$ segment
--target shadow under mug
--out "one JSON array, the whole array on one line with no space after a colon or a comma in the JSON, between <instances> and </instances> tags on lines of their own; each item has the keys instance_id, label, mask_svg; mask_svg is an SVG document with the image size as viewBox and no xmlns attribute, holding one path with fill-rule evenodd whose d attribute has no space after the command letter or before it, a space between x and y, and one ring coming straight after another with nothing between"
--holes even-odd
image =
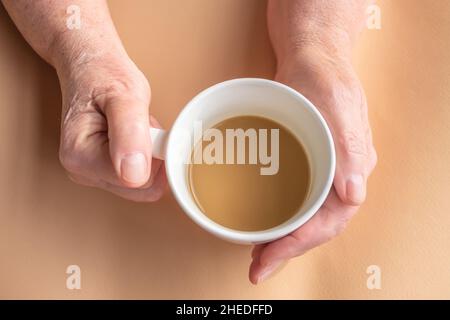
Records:
<instances>
[{"instance_id":1,"label":"shadow under mug","mask_svg":"<svg viewBox=\"0 0 450 320\"><path fill-rule=\"evenodd\" d=\"M333 138L325 121L313 104L297 91L283 84L270 80L254 78L243 78L222 82L204 90L191 100L182 110L169 131L154 128L150 129L153 146L153 157L165 160L166 172L170 187L177 201L188 216L204 229L220 238L236 243L249 244L257 244L272 241L287 235L304 224L316 213L327 197L331 187L335 172L335 165L336 159ZM195 121L201 121L203 130L211 127L223 120L233 117L248 115L265 117L279 123L289 130L305 147L311 170L311 184L309 194L301 207L290 219L279 225L266 230L254 231L242 231L230 229L215 222L203 213L197 205L191 193L188 178L188 160L190 159L193 147L197 141L194 141L194 125Z\"/></svg>"}]
</instances>

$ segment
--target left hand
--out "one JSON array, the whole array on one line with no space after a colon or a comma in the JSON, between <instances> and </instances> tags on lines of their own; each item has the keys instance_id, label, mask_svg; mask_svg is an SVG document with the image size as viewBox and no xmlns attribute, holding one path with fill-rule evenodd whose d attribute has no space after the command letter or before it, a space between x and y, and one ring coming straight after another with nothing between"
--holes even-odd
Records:
<instances>
[{"instance_id":1,"label":"left hand","mask_svg":"<svg viewBox=\"0 0 450 320\"><path fill-rule=\"evenodd\" d=\"M329 125L335 144L337 156L336 172L332 189L322 207L308 222L292 233L274 242L255 246L252 252L252 261L249 272L250 280L254 285L264 280L286 261L294 257L303 255L307 251L328 241L340 233L365 199L367 179L376 165L377 157L372 141L371 130L369 125L366 99L360 83L349 61L345 59L337 58L323 50L315 48L307 48L279 67L277 71L276 80L286 84L297 90L307 97L319 110Z\"/></svg>"}]
</instances>

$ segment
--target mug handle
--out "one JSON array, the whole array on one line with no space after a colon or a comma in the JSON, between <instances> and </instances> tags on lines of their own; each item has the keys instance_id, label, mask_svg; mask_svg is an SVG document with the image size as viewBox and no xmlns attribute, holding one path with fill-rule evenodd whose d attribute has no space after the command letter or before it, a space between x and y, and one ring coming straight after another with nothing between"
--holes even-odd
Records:
<instances>
[{"instance_id":1,"label":"mug handle","mask_svg":"<svg viewBox=\"0 0 450 320\"><path fill-rule=\"evenodd\" d=\"M164 160L165 160L166 149L166 145L168 133L169 132L161 129L150 127L150 134L152 142L152 157L157 159Z\"/></svg>"}]
</instances>

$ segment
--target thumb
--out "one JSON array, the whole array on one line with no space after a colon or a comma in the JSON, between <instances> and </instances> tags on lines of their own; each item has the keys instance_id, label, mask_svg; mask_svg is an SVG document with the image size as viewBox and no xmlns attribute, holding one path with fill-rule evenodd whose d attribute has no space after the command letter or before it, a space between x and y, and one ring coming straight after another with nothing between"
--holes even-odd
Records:
<instances>
[{"instance_id":1,"label":"thumb","mask_svg":"<svg viewBox=\"0 0 450 320\"><path fill-rule=\"evenodd\" d=\"M105 110L108 126L108 131L110 154L116 173L121 180L124 186L134 188L144 185L149 180L151 169L151 142L149 130L149 112L148 114L149 101L142 100L132 97L121 96L112 98L106 103Z\"/></svg>"},{"instance_id":2,"label":"thumb","mask_svg":"<svg viewBox=\"0 0 450 320\"><path fill-rule=\"evenodd\" d=\"M336 172L334 182L335 188L340 199L345 203L351 205L361 205L364 201L366 197L366 180L367 180L365 167L367 162L367 146L363 135L360 135L356 132L343 131L345 132L341 134L337 134L336 149L337 157Z\"/></svg>"}]
</instances>

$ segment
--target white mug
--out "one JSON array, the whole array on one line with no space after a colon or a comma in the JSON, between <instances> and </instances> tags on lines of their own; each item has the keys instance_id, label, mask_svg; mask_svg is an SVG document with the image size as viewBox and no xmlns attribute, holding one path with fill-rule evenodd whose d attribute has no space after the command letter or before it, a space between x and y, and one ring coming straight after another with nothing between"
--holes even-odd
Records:
<instances>
[{"instance_id":1,"label":"white mug","mask_svg":"<svg viewBox=\"0 0 450 320\"><path fill-rule=\"evenodd\" d=\"M176 199L188 216L204 229L221 238L232 242L246 244L257 244L276 240L294 231L308 221L319 209L327 197L331 187L335 172L335 152L333 139L325 120L311 102L298 92L287 86L271 80L252 78L244 78L226 81L215 85L203 91L191 100L184 108L178 116L169 132L154 128L150 129L153 146L153 157L165 160L166 172L170 187ZM195 121L201 121L204 129L210 128L221 121L232 117L250 115L265 117L279 123L289 130L304 145L309 160L311 172L311 184L309 194L300 209L287 221L270 229L258 231L242 231L230 229L215 222L202 212L196 203L191 193L188 178L188 161L192 154L194 126Z\"/></svg>"}]
</instances>

